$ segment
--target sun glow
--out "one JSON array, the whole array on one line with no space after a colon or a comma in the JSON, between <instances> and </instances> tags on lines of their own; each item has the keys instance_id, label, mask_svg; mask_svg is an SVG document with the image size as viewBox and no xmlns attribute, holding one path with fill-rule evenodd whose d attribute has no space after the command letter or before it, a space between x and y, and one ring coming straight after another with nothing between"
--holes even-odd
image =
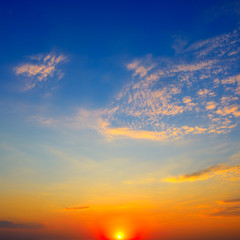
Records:
<instances>
[{"instance_id":1,"label":"sun glow","mask_svg":"<svg viewBox=\"0 0 240 240\"><path fill-rule=\"evenodd\" d=\"M123 239L123 234L121 233L117 233L116 236L117 239Z\"/></svg>"}]
</instances>

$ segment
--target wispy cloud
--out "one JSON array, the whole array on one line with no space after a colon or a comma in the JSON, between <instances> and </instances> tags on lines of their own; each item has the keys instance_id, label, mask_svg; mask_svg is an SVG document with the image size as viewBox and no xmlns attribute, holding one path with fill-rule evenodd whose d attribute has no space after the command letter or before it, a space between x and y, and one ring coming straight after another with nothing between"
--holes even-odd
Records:
<instances>
[{"instance_id":1,"label":"wispy cloud","mask_svg":"<svg viewBox=\"0 0 240 240\"><path fill-rule=\"evenodd\" d=\"M174 43L172 44L172 48L175 50L176 54L179 54L183 52L184 50L184 49L188 43L188 40L183 38L184 37L178 36L174 36Z\"/></svg>"},{"instance_id":2,"label":"wispy cloud","mask_svg":"<svg viewBox=\"0 0 240 240\"><path fill-rule=\"evenodd\" d=\"M44 225L40 224L30 224L16 223L9 221L0 221L0 228L10 228L25 229L40 229L45 227Z\"/></svg>"},{"instance_id":3,"label":"wispy cloud","mask_svg":"<svg viewBox=\"0 0 240 240\"><path fill-rule=\"evenodd\" d=\"M227 203L231 204L240 203L240 198L235 198L237 199L231 199L219 201L219 203L220 203L229 204Z\"/></svg>"},{"instance_id":4,"label":"wispy cloud","mask_svg":"<svg viewBox=\"0 0 240 240\"><path fill-rule=\"evenodd\" d=\"M73 116L63 117L62 118L58 117L39 116L39 115L32 116L31 121L34 122L38 123L38 124L50 127L64 127L73 129L77 130L78 129L87 129L85 128L92 129L96 129L94 130L100 131L100 126L102 125L102 121L101 116L103 114L103 110L100 109L96 110L89 110L81 108L77 110L77 111Z\"/></svg>"},{"instance_id":5,"label":"wispy cloud","mask_svg":"<svg viewBox=\"0 0 240 240\"><path fill-rule=\"evenodd\" d=\"M179 137L190 133L195 134L199 134L205 132L207 129L197 127L193 127L183 126L179 128L174 127L170 128L169 128L165 131L159 131L153 132L155 131L137 130L133 130L127 127L123 128L110 128L108 127L108 123L104 122L99 130L104 135L110 139L116 137L124 137L137 139L141 139L159 141L166 141L174 137L175 139L179 138Z\"/></svg>"},{"instance_id":6,"label":"wispy cloud","mask_svg":"<svg viewBox=\"0 0 240 240\"><path fill-rule=\"evenodd\" d=\"M145 77L148 73L154 66L155 65L151 65L147 67L143 65L138 61L135 61L127 65L127 68L130 70L134 70L134 74L132 75L137 76L138 74L141 78Z\"/></svg>"},{"instance_id":7,"label":"wispy cloud","mask_svg":"<svg viewBox=\"0 0 240 240\"><path fill-rule=\"evenodd\" d=\"M215 210L211 213L209 214L210 216L221 217L240 217L240 198L233 198L235 199L230 199L218 201L216 202L221 205L219 206L217 206Z\"/></svg>"},{"instance_id":8,"label":"wispy cloud","mask_svg":"<svg viewBox=\"0 0 240 240\"><path fill-rule=\"evenodd\" d=\"M231 206L233 207L229 207L218 209L213 213L209 215L211 216L222 217L240 217L240 206Z\"/></svg>"},{"instance_id":9,"label":"wispy cloud","mask_svg":"<svg viewBox=\"0 0 240 240\"><path fill-rule=\"evenodd\" d=\"M58 68L59 64L66 60L66 57L62 55L58 55L58 56L52 53L45 55L41 55L30 57L29 62L30 63L23 63L14 68L14 71L16 75L21 75L25 78L26 82L26 84L24 88L24 90L29 90L35 87L38 83L47 81L48 79L57 76L59 80L60 79L64 76L63 75L62 71Z\"/></svg>"},{"instance_id":10,"label":"wispy cloud","mask_svg":"<svg viewBox=\"0 0 240 240\"><path fill-rule=\"evenodd\" d=\"M216 164L218 165L211 166L207 168L188 174L181 175L176 177L171 177L163 179L163 181L176 183L183 182L192 182L201 180L205 180L215 176L221 176L226 177L230 180L239 180L240 178L240 166L239 164L231 166L224 164Z\"/></svg>"},{"instance_id":11,"label":"wispy cloud","mask_svg":"<svg viewBox=\"0 0 240 240\"><path fill-rule=\"evenodd\" d=\"M79 210L88 209L91 207L89 206L73 206L71 207L66 207L65 210Z\"/></svg>"}]
</instances>

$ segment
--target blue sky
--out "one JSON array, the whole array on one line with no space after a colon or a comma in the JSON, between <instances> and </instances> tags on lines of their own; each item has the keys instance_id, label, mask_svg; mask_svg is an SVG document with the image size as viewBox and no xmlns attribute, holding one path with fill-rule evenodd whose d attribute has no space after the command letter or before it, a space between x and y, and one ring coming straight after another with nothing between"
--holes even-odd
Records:
<instances>
[{"instance_id":1,"label":"blue sky","mask_svg":"<svg viewBox=\"0 0 240 240\"><path fill-rule=\"evenodd\" d=\"M127 76L125 70L126 62L138 57L142 57L151 54L155 56L173 57L176 53L173 47L174 43L186 42L190 43L234 30L239 21L235 6L238 2L232 2L228 5L226 1L207 1L196 3L188 1L184 4L177 1L166 3L151 2L147 4L143 1L130 1L107 1L103 4L97 1L86 3L71 2L67 4L63 1L34 3L29 1L24 4L14 1L6 1L1 11L2 33L1 45L2 61L7 62L12 65L25 61L26 57L43 53L47 54L52 51L67 55L71 63L65 66L66 79L60 93L65 94L65 99L76 100L84 104L87 98L91 103L96 102L108 103L110 99L126 81ZM73 84L66 84L68 77ZM5 71L9 73L10 69L5 66Z\"/></svg>"},{"instance_id":2,"label":"blue sky","mask_svg":"<svg viewBox=\"0 0 240 240\"><path fill-rule=\"evenodd\" d=\"M0 227L6 230L6 222L13 226L46 226L46 231L55 232L54 219L59 219L59 228L67 234L64 222L78 220L79 226L90 234L88 239L97 239L91 233L90 222L98 217L107 223L106 216L120 213L129 216L135 211L149 219L149 240L159 235L159 224L167 229L178 228L178 221L187 216L200 226L213 221L214 228L206 230L206 236L218 236L215 229L224 224L233 230L232 238L240 235L235 223L239 223L239 190L240 168L239 162L240 74L239 64L240 54L240 5L238 1L217 1L23 1L2 1L0 12L0 53L0 116L1 132L0 189L4 197L0 201L2 212ZM186 237L188 227L194 234L199 230L183 221L182 240ZM80 216L75 211L80 209L86 213ZM166 239L177 239L173 232ZM223 229L222 236L232 237ZM79 233L78 239L82 239L85 233ZM12 204L16 198L20 199L18 204Z\"/></svg>"}]
</instances>

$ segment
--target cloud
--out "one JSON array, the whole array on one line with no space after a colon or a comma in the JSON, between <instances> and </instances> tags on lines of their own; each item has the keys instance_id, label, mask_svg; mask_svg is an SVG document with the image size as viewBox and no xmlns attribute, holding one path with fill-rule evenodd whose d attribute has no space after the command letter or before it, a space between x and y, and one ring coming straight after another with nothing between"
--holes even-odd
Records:
<instances>
[{"instance_id":1,"label":"cloud","mask_svg":"<svg viewBox=\"0 0 240 240\"><path fill-rule=\"evenodd\" d=\"M219 201L220 203L229 204L227 203L231 204L240 203L240 198L236 198L238 199L231 199Z\"/></svg>"},{"instance_id":2,"label":"cloud","mask_svg":"<svg viewBox=\"0 0 240 240\"><path fill-rule=\"evenodd\" d=\"M227 79L224 79L221 81L222 83L223 84L231 88L228 89L231 89L234 93L236 95L240 95L240 74L237 75L228 77Z\"/></svg>"},{"instance_id":3,"label":"cloud","mask_svg":"<svg viewBox=\"0 0 240 240\"><path fill-rule=\"evenodd\" d=\"M209 102L207 102L206 105L206 109L209 110L215 109L217 107L217 103L213 101Z\"/></svg>"},{"instance_id":4,"label":"cloud","mask_svg":"<svg viewBox=\"0 0 240 240\"><path fill-rule=\"evenodd\" d=\"M96 110L89 110L81 108L79 109L78 109L74 116L65 117L59 118L55 117L43 116L36 115L31 118L32 121L44 126L51 127L58 127L62 128L63 127L70 128L75 130L82 129L94 129L98 131L100 131L100 127L102 123L101 115L103 114L103 110L100 109Z\"/></svg>"},{"instance_id":5,"label":"cloud","mask_svg":"<svg viewBox=\"0 0 240 240\"><path fill-rule=\"evenodd\" d=\"M210 69L212 64L213 64L213 61L205 61L207 62L203 62L192 64L188 64L178 65L174 67L176 68L173 68L172 72L193 72L198 71L204 69Z\"/></svg>"},{"instance_id":6,"label":"cloud","mask_svg":"<svg viewBox=\"0 0 240 240\"><path fill-rule=\"evenodd\" d=\"M200 89L197 93L201 98L202 100L204 98L216 96L216 94L212 91L208 89L204 88L206 89Z\"/></svg>"},{"instance_id":7,"label":"cloud","mask_svg":"<svg viewBox=\"0 0 240 240\"><path fill-rule=\"evenodd\" d=\"M175 40L174 38L174 44L173 42L172 48L175 50L176 54L179 54L183 52L185 48L188 43L189 42L185 39L179 36L174 36Z\"/></svg>"},{"instance_id":8,"label":"cloud","mask_svg":"<svg viewBox=\"0 0 240 240\"><path fill-rule=\"evenodd\" d=\"M175 177L171 177L163 179L163 181L168 182L178 183L181 182L192 182L201 180L205 180L215 176L221 176L226 177L230 180L239 180L240 178L240 166L239 164L231 166L224 164L216 164L218 165L211 166L207 168L188 174L182 175Z\"/></svg>"},{"instance_id":9,"label":"cloud","mask_svg":"<svg viewBox=\"0 0 240 240\"><path fill-rule=\"evenodd\" d=\"M58 68L59 64L66 60L66 57L62 55L57 56L57 55L51 53L46 55L41 55L30 57L31 62L29 63L25 63L21 64L14 68L15 75L19 75L23 76L26 81L25 85L24 90L29 90L33 88L38 84L41 82L44 82L53 77L56 76L60 79L64 76L63 75L62 71Z\"/></svg>"},{"instance_id":10,"label":"cloud","mask_svg":"<svg viewBox=\"0 0 240 240\"><path fill-rule=\"evenodd\" d=\"M231 206L233 207L229 207L218 209L213 213L209 215L211 216L222 217L240 217L240 206Z\"/></svg>"},{"instance_id":11,"label":"cloud","mask_svg":"<svg viewBox=\"0 0 240 240\"><path fill-rule=\"evenodd\" d=\"M9 221L0 221L0 228L9 228L24 229L40 229L45 227L44 225L40 224L30 224L16 223Z\"/></svg>"},{"instance_id":12,"label":"cloud","mask_svg":"<svg viewBox=\"0 0 240 240\"><path fill-rule=\"evenodd\" d=\"M74 206L72 207L66 207L65 210L79 210L88 209L91 207L89 206Z\"/></svg>"},{"instance_id":13,"label":"cloud","mask_svg":"<svg viewBox=\"0 0 240 240\"><path fill-rule=\"evenodd\" d=\"M138 61L135 61L127 65L127 68L130 70L134 70L134 76L140 75L139 76L142 78L147 75L147 74L153 67L153 65L147 67L143 65Z\"/></svg>"},{"instance_id":14,"label":"cloud","mask_svg":"<svg viewBox=\"0 0 240 240\"><path fill-rule=\"evenodd\" d=\"M158 141L166 141L180 139L188 135L201 135L205 134L212 135L229 133L239 124L240 110L239 95L240 83L240 73L237 72L240 58L240 50L237 54L235 49L240 49L240 29L235 30L235 31L189 45L189 46L181 51L174 59L158 58L154 58L149 55L145 57L134 60L126 64L126 68L131 72L131 80L120 90L118 95L103 109L96 109L92 110L80 109L74 116L59 120L52 117L45 117L37 116L36 119L39 123L50 126L60 124L73 128L93 128L109 139L122 138L144 139ZM62 62L61 58L56 62L56 57L47 56L36 59L48 63L46 69L50 66L55 66L57 62ZM41 64L32 72L37 76L40 71ZM44 81L44 75L40 74L40 78L37 82ZM188 62L186 59L192 59Z\"/></svg>"},{"instance_id":15,"label":"cloud","mask_svg":"<svg viewBox=\"0 0 240 240\"><path fill-rule=\"evenodd\" d=\"M168 137L166 133L167 132L155 132L157 133L150 131L135 131L128 128L108 128L106 123L105 127L106 126L105 128L102 128L102 134L103 134L109 138L118 137L125 137L137 139L141 139L156 140L158 141L167 139Z\"/></svg>"},{"instance_id":16,"label":"cloud","mask_svg":"<svg viewBox=\"0 0 240 240\"><path fill-rule=\"evenodd\" d=\"M220 207L217 207L213 212L209 214L210 216L221 217L240 217L240 198L233 198L235 199L231 199L225 200L217 201L220 205L221 203Z\"/></svg>"},{"instance_id":17,"label":"cloud","mask_svg":"<svg viewBox=\"0 0 240 240\"><path fill-rule=\"evenodd\" d=\"M236 49L240 48L240 31L238 29L233 32L202 41L192 44L173 60L148 57L132 61L125 66L132 72L132 80L121 90L119 94L106 109L102 112L100 124L98 127L100 132L109 138L122 137L141 139L146 139L159 141L173 139L178 139L186 135L199 134L222 134L230 132L233 128L239 124L240 109L238 89L239 89L240 74L236 74L236 70L240 59L240 52L233 54ZM191 57L192 61L188 62L183 60L186 56ZM228 101L222 101L222 99L228 99Z\"/></svg>"},{"instance_id":18,"label":"cloud","mask_svg":"<svg viewBox=\"0 0 240 240\"><path fill-rule=\"evenodd\" d=\"M237 104L231 104L233 105L226 106L222 108L220 108L215 112L221 115L225 115L223 116L229 115L233 115L237 117L239 117L240 115L240 106Z\"/></svg>"},{"instance_id":19,"label":"cloud","mask_svg":"<svg viewBox=\"0 0 240 240\"><path fill-rule=\"evenodd\" d=\"M49 126L53 126L57 124L58 122L59 121L55 119L51 117L52 118L48 118L40 116L34 116L33 118L32 116L32 121L37 122L41 125Z\"/></svg>"},{"instance_id":20,"label":"cloud","mask_svg":"<svg viewBox=\"0 0 240 240\"><path fill-rule=\"evenodd\" d=\"M141 139L157 141L165 141L169 140L173 138L175 139L179 138L184 135L191 133L193 134L197 134L204 133L207 129L196 127L183 126L180 128L170 128L165 131L158 131L158 132L139 130L133 130L129 128L110 128L108 127L108 123L103 123L101 128L98 130L109 139L111 139L115 137L124 137L136 139Z\"/></svg>"}]
</instances>

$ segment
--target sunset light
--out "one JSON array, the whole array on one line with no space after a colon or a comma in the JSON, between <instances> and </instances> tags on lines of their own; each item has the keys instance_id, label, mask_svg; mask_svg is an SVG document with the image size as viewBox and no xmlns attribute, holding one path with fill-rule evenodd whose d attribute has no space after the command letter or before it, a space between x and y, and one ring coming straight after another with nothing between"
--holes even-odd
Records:
<instances>
[{"instance_id":1,"label":"sunset light","mask_svg":"<svg viewBox=\"0 0 240 240\"><path fill-rule=\"evenodd\" d=\"M92 0L88 1L64 0L1 0L0 15L0 194L0 240L9 240L157 240L240 240L240 36L240 0L190 0L186 1L128 0Z\"/></svg>"}]
</instances>

